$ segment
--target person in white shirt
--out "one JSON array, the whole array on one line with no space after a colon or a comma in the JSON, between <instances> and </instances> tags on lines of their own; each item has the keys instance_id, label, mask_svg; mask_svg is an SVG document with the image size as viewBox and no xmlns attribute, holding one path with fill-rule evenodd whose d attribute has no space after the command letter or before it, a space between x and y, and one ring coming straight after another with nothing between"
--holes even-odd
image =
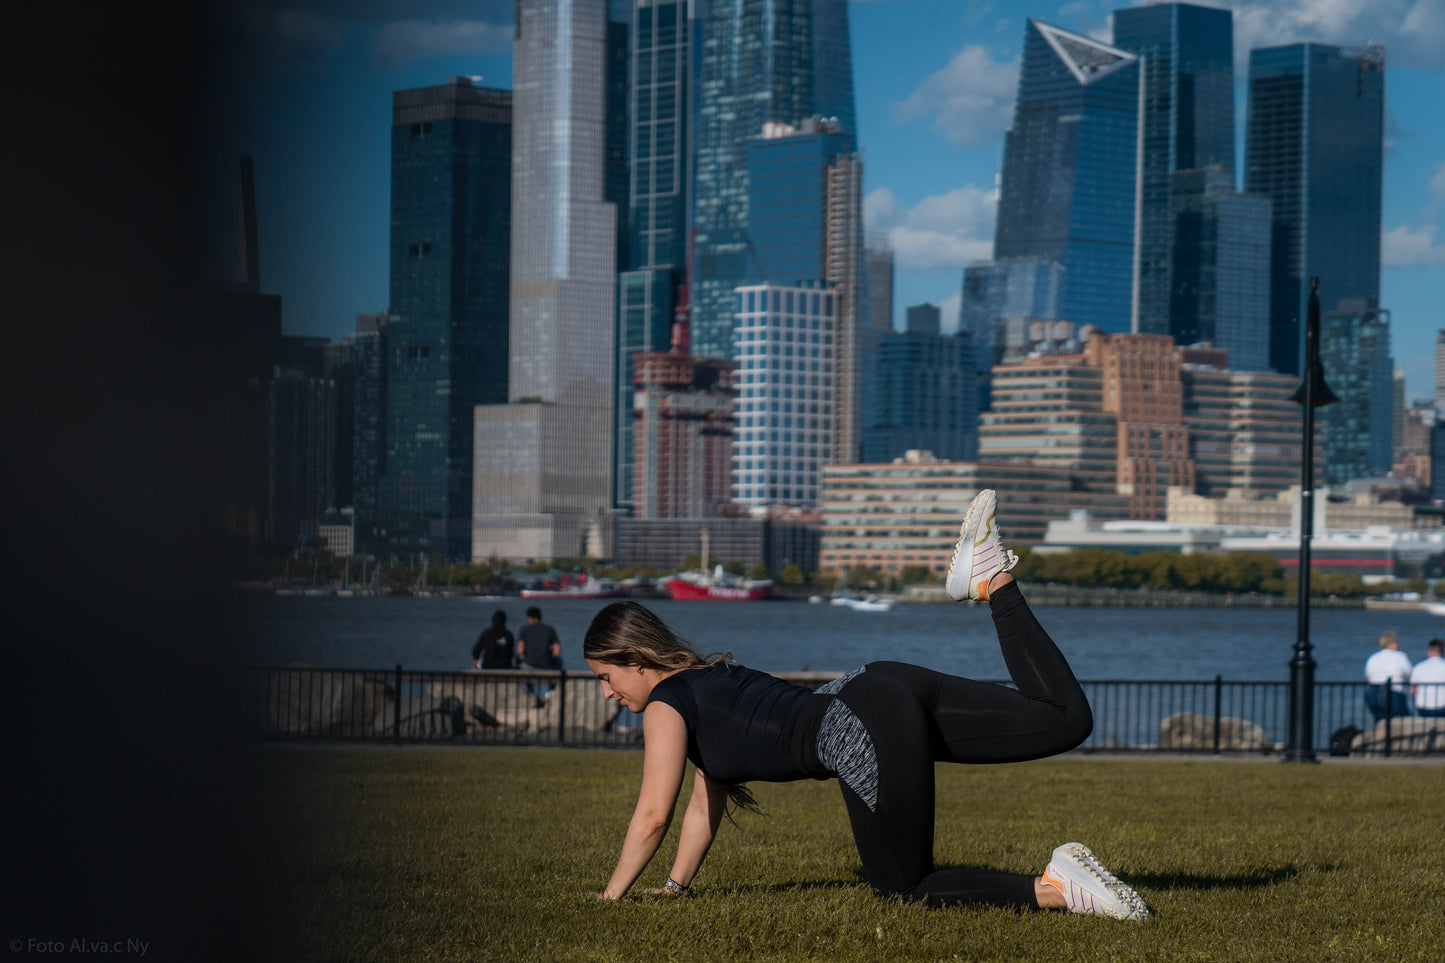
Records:
<instances>
[{"instance_id":1,"label":"person in white shirt","mask_svg":"<svg viewBox=\"0 0 1445 963\"><path fill-rule=\"evenodd\" d=\"M1409 658L1400 650L1398 636L1394 631L1385 630L1380 637L1380 649L1369 658L1365 665L1365 678L1368 685L1365 696L1366 705L1377 723L1388 715L1401 718L1410 714L1407 686L1412 668Z\"/></svg>"},{"instance_id":2,"label":"person in white shirt","mask_svg":"<svg viewBox=\"0 0 1445 963\"><path fill-rule=\"evenodd\" d=\"M1445 717L1445 641L1433 637L1427 645L1427 658L1412 668L1410 676L1410 693L1419 715L1423 717Z\"/></svg>"}]
</instances>

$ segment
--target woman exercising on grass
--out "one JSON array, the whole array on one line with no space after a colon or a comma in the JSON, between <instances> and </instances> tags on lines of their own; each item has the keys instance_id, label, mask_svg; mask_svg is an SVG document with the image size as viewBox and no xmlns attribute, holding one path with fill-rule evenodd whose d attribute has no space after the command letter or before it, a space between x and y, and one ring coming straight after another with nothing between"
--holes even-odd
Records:
<instances>
[{"instance_id":1,"label":"woman exercising on grass","mask_svg":"<svg viewBox=\"0 0 1445 963\"><path fill-rule=\"evenodd\" d=\"M1025 908L1059 908L1137 921L1150 912L1136 892L1109 873L1084 845L1069 842L1055 849L1042 877L975 869L934 870L934 762L1006 763L1047 757L1080 745L1093 729L1090 708L1064 657L1031 613L1010 573L1018 558L1001 546L995 522L996 493L985 489L970 504L945 582L951 598L988 601L1014 688L957 677L900 662L873 662L815 691L730 662L723 654L702 657L646 608L630 600L609 605L594 618L585 637L585 655L607 698L644 715L645 755L640 795L615 870L600 897L617 900L632 887L657 850L668 828L689 759L697 770L666 892L683 892L698 872L730 801L757 810L743 782L838 777L865 876L876 892L939 906L978 903Z\"/></svg>"}]
</instances>

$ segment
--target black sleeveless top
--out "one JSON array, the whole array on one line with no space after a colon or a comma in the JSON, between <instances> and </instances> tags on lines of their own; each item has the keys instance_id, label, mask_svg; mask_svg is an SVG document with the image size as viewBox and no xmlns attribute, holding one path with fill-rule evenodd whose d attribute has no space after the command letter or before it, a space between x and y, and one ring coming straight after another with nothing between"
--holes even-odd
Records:
<instances>
[{"instance_id":1,"label":"black sleeveless top","mask_svg":"<svg viewBox=\"0 0 1445 963\"><path fill-rule=\"evenodd\" d=\"M667 704L680 713L688 729L688 759L714 783L735 784L756 780L777 782L808 778L827 778L833 774L822 767L817 758L816 737L821 718L833 697L743 666L722 664L681 671L657 683L648 700Z\"/></svg>"}]
</instances>

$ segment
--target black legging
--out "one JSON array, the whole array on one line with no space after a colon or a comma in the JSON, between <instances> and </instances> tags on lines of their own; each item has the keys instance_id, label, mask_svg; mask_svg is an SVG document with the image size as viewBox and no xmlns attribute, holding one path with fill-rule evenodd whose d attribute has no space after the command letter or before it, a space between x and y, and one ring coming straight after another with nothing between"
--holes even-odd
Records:
<instances>
[{"instance_id":1,"label":"black legging","mask_svg":"<svg viewBox=\"0 0 1445 963\"><path fill-rule=\"evenodd\" d=\"M874 744L878 769L876 806L874 810L840 781L857 848L869 883L878 893L940 905L976 903L1035 908L1034 876L975 869L933 870L934 762L1001 763L1043 758L1082 744L1092 730L1092 715L1083 691L1061 653L1028 608L1015 582L995 592L990 605L1008 671L1017 688L984 683L898 662L873 662L837 694L865 726Z\"/></svg>"}]
</instances>

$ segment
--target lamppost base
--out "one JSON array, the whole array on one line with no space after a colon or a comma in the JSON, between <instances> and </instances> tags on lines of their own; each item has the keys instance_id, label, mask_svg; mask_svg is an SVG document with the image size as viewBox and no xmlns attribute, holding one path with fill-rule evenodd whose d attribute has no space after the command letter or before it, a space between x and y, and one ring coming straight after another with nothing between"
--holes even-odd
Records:
<instances>
[{"instance_id":1,"label":"lamppost base","mask_svg":"<svg viewBox=\"0 0 1445 963\"><path fill-rule=\"evenodd\" d=\"M1314 720L1313 689L1316 664L1311 654L1311 645L1302 637L1296 647L1295 656L1290 665L1290 702L1289 706L1290 724L1289 736L1284 757L1284 762L1318 762L1313 746L1312 728Z\"/></svg>"}]
</instances>

